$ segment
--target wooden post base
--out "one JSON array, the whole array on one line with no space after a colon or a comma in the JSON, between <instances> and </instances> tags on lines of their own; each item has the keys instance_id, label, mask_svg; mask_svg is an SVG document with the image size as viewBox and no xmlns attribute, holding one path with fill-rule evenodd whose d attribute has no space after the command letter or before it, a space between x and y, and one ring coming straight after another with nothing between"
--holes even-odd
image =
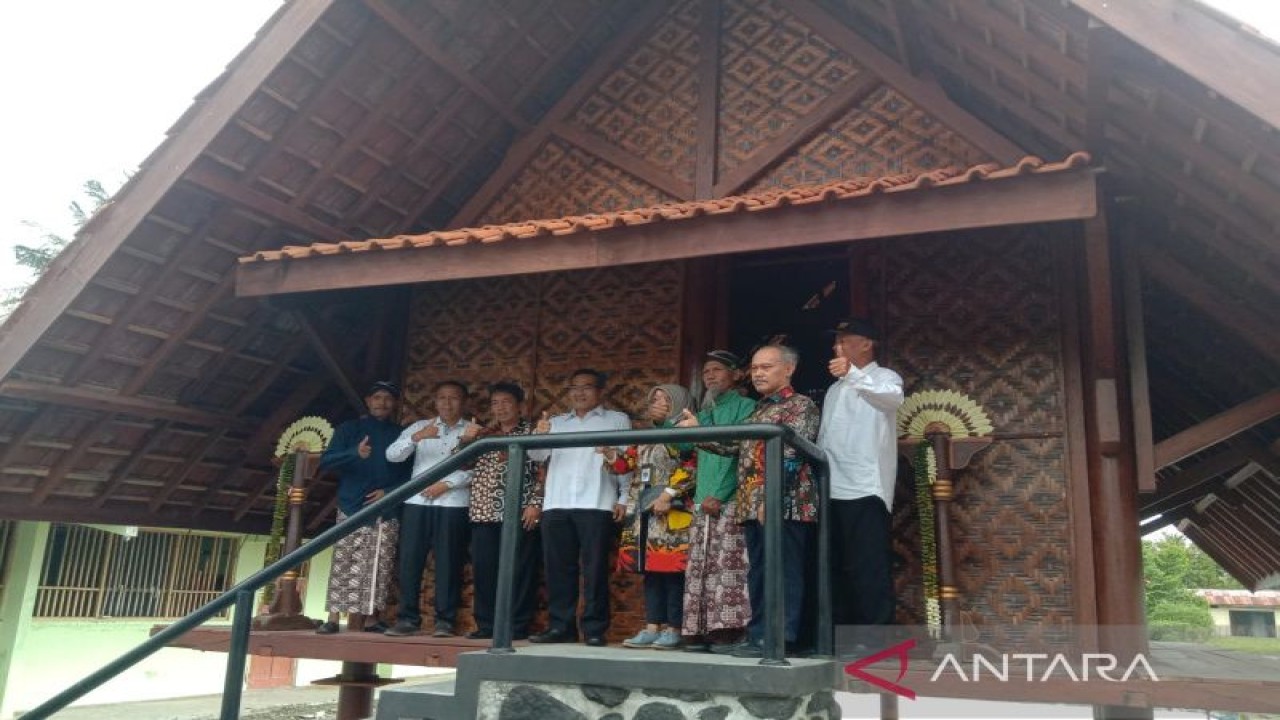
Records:
<instances>
[{"instance_id":1,"label":"wooden post base","mask_svg":"<svg viewBox=\"0 0 1280 720\"><path fill-rule=\"evenodd\" d=\"M335 685L339 686L337 714L336 720L361 720L372 717L374 689L381 686L401 682L399 679L381 678L376 674L376 664L364 662L343 661L341 675L314 681L314 685Z\"/></svg>"}]
</instances>

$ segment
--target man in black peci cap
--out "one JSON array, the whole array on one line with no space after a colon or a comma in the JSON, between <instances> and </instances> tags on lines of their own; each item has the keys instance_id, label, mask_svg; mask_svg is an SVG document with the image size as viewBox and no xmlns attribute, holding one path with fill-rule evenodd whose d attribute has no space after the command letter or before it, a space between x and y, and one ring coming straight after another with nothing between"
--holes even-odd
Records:
<instances>
[{"instance_id":1,"label":"man in black peci cap","mask_svg":"<svg viewBox=\"0 0 1280 720\"><path fill-rule=\"evenodd\" d=\"M734 500L739 482L736 459L698 449L697 456L693 527L685 581L684 614L685 649L691 651L708 650L713 642L727 647L739 639L750 618L750 608L747 596L745 542L742 527L736 522ZM736 390L743 377L742 359L728 350L708 351L702 370L702 379L706 390L697 418L700 425L730 425L743 423L753 410L756 404Z\"/></svg>"},{"instance_id":2,"label":"man in black peci cap","mask_svg":"<svg viewBox=\"0 0 1280 720\"><path fill-rule=\"evenodd\" d=\"M402 431L395 416L400 390L390 381L378 381L371 385L364 398L368 414L339 426L321 458L320 469L335 472L338 476L337 521L341 521L405 482L409 476L409 464L388 462L384 452ZM379 631L385 627L377 619L378 613L386 607L387 587L394 571L399 530L399 509L395 510L344 537L335 544L326 598L327 620L316 631L322 634L337 633L339 613L348 613L351 628Z\"/></svg>"},{"instance_id":3,"label":"man in black peci cap","mask_svg":"<svg viewBox=\"0 0 1280 720\"><path fill-rule=\"evenodd\" d=\"M836 624L854 625L855 641L875 647L881 639L874 636L874 627L892 623L894 608L890 552L890 534L898 455L896 414L904 399L903 380L897 373L876 363L874 354L880 337L875 327L866 318L849 318L832 329L834 358L829 361L829 372L836 378L826 393L818 440L830 463L833 609Z\"/></svg>"}]
</instances>

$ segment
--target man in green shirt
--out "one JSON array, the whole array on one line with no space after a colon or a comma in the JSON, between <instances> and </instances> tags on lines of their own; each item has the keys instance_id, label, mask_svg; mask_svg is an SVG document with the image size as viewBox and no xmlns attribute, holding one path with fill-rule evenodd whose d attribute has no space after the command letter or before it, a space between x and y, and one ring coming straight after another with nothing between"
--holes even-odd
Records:
<instances>
[{"instance_id":1,"label":"man in green shirt","mask_svg":"<svg viewBox=\"0 0 1280 720\"><path fill-rule=\"evenodd\" d=\"M735 518L734 500L738 483L737 457L719 455L698 449L694 509L695 513L686 573L684 601L684 619L685 649L692 651L708 651L711 644L728 646L737 641L751 616L746 584L747 568L743 530ZM756 404L737 390L743 375L741 358L728 351L714 350L708 353L701 373L706 391L697 420L701 426L741 424L752 412Z\"/></svg>"}]
</instances>

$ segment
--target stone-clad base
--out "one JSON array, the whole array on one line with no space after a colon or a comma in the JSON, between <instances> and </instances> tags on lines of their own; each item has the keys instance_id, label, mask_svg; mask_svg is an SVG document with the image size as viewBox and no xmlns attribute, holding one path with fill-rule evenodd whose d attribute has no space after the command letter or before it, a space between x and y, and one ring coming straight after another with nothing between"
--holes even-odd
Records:
<instances>
[{"instance_id":1,"label":"stone-clad base","mask_svg":"<svg viewBox=\"0 0 1280 720\"><path fill-rule=\"evenodd\" d=\"M831 691L823 690L796 696L777 696L705 692L692 690L635 689L607 685L533 684L507 681L482 681L479 688L476 716L478 720L747 720L839 720L841 713Z\"/></svg>"}]
</instances>

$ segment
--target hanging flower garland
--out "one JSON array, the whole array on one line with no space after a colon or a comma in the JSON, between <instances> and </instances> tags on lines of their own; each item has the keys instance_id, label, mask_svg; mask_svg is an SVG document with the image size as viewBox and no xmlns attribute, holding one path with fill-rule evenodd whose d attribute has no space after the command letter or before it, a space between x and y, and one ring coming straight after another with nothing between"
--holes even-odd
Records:
<instances>
[{"instance_id":1,"label":"hanging flower garland","mask_svg":"<svg viewBox=\"0 0 1280 720\"><path fill-rule=\"evenodd\" d=\"M275 504L273 510L271 530L264 557L264 567L277 561L282 555L289 501L289 495L296 469L297 452L304 451L316 453L323 452L332 438L334 430L329 421L317 416L307 416L299 419L286 428L278 439L274 454L280 461L280 468L277 476ZM276 583L269 583L263 587L263 603L268 605L273 601L276 590Z\"/></svg>"},{"instance_id":2,"label":"hanging flower garland","mask_svg":"<svg viewBox=\"0 0 1280 720\"><path fill-rule=\"evenodd\" d=\"M954 438L990 435L994 431L990 418L978 403L961 393L947 390L927 390L911 394L899 409L897 416L899 436L919 441L915 444L915 494L921 547L920 552L926 620L929 634L938 639L942 634L941 590L937 528L933 490L937 480L938 460L928 436L932 433L943 432Z\"/></svg>"},{"instance_id":3,"label":"hanging flower garland","mask_svg":"<svg viewBox=\"0 0 1280 720\"><path fill-rule=\"evenodd\" d=\"M288 505L288 495L293 479L296 463L296 455L287 453L282 460L276 483L276 495L270 534L264 557L264 567L273 563L281 557ZM275 593L275 583L268 583L263 588L263 604L269 604L273 601Z\"/></svg>"},{"instance_id":4,"label":"hanging flower garland","mask_svg":"<svg viewBox=\"0 0 1280 720\"><path fill-rule=\"evenodd\" d=\"M931 444L922 442L916 446L915 479L916 501L921 547L921 560L925 609L928 630L931 637L938 639L941 635L941 616L940 589L935 510L932 490L937 478L936 456Z\"/></svg>"}]
</instances>

